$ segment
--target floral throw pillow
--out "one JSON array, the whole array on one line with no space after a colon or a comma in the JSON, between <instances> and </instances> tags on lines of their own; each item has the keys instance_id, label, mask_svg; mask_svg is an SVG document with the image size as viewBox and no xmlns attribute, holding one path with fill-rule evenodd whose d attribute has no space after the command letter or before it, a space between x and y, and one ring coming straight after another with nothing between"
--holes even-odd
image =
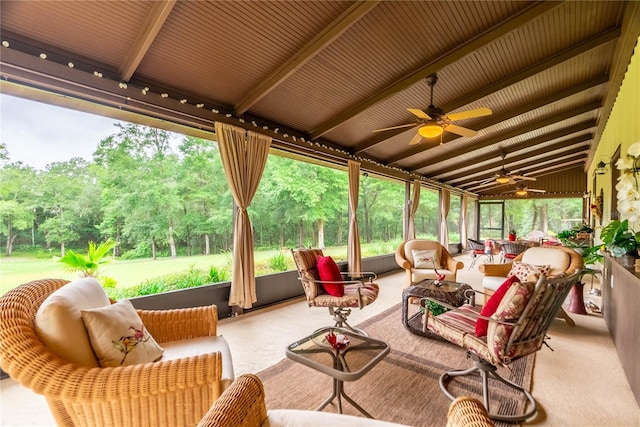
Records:
<instances>
[{"instance_id":1,"label":"floral throw pillow","mask_svg":"<svg viewBox=\"0 0 640 427\"><path fill-rule=\"evenodd\" d=\"M103 307L81 311L82 318L88 333L91 344L101 367L113 367L146 363L159 360L162 356L164 350L157 343L146 329L131 302L127 300L121 300L113 304Z\"/></svg>"},{"instance_id":2,"label":"floral throw pillow","mask_svg":"<svg viewBox=\"0 0 640 427\"><path fill-rule=\"evenodd\" d=\"M550 265L539 265L529 264L519 261L513 261L511 270L506 277L515 276L522 282L525 282L529 280L530 276L535 276L536 280L542 274L547 275L551 267Z\"/></svg>"},{"instance_id":3,"label":"floral throw pillow","mask_svg":"<svg viewBox=\"0 0 640 427\"><path fill-rule=\"evenodd\" d=\"M412 250L412 253L414 261L414 268L431 269L436 269L441 267L440 263L439 250Z\"/></svg>"}]
</instances>

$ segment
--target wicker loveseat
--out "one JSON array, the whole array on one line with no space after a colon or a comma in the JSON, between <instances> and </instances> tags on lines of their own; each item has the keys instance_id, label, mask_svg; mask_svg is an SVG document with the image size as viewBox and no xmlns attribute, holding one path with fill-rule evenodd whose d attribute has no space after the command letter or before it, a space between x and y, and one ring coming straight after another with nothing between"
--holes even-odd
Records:
<instances>
[{"instance_id":1,"label":"wicker loveseat","mask_svg":"<svg viewBox=\"0 0 640 427\"><path fill-rule=\"evenodd\" d=\"M210 408L197 426L202 427L283 427L287 426L306 427L357 427L361 426L374 427L401 427L401 425L377 420L327 412L320 412L308 410L276 409L267 410L265 402L265 392L263 384L256 375L246 374L239 377ZM452 403L449 410L447 427L461 427L465 426L484 427L489 427L494 425L481 403L477 400L467 397L460 397Z\"/></svg>"},{"instance_id":2,"label":"wicker loveseat","mask_svg":"<svg viewBox=\"0 0 640 427\"><path fill-rule=\"evenodd\" d=\"M87 366L61 357L41 340L36 324L37 310L61 294L50 295L59 290L78 289L77 284L100 286L94 279L80 279L74 282L58 279L47 279L32 282L19 286L0 297L0 367L19 383L39 394L44 395L58 425L69 426L181 426L196 425L212 404L233 380L233 367L228 346L222 337L217 336L217 309L215 305L185 309L154 311L136 310L145 328L165 351L160 360L153 362L113 367ZM73 322L53 322L55 327L72 336ZM74 339L70 344L79 348L84 344ZM78 298L79 306L85 302L84 298Z\"/></svg>"}]
</instances>

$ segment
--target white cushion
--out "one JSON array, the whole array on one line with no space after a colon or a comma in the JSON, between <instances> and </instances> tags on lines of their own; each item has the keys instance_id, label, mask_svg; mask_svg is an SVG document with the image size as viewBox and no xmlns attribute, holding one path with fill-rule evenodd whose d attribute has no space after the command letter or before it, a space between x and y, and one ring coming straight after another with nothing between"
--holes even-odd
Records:
<instances>
[{"instance_id":1,"label":"white cushion","mask_svg":"<svg viewBox=\"0 0 640 427\"><path fill-rule=\"evenodd\" d=\"M566 252L542 247L534 247L526 250L523 255L522 262L537 265L550 265L550 270L548 274L550 276L558 275L565 272L568 268L570 264L570 256Z\"/></svg>"},{"instance_id":2,"label":"white cushion","mask_svg":"<svg viewBox=\"0 0 640 427\"><path fill-rule=\"evenodd\" d=\"M81 316L81 310L108 306L110 301L104 290L97 280L93 278L83 278L68 283L48 296L38 309L35 318L35 327L36 333L50 351L69 362L88 367L98 367L99 363L93 352L87 332Z\"/></svg>"},{"instance_id":3,"label":"white cushion","mask_svg":"<svg viewBox=\"0 0 640 427\"><path fill-rule=\"evenodd\" d=\"M404 248L405 257L410 262L411 266L415 266L415 263L412 251L417 250L419 251L424 250L437 250L438 254L437 258L441 260L442 258L442 247L438 242L426 240L410 240L405 243Z\"/></svg>"},{"instance_id":4,"label":"white cushion","mask_svg":"<svg viewBox=\"0 0 640 427\"><path fill-rule=\"evenodd\" d=\"M502 276L484 276L482 282L482 288L494 291L504 282L506 278Z\"/></svg>"},{"instance_id":5,"label":"white cushion","mask_svg":"<svg viewBox=\"0 0 640 427\"><path fill-rule=\"evenodd\" d=\"M222 336L209 336L205 337L198 337L185 340L166 342L162 343L164 354L160 360L165 361L170 360L174 360L216 352L221 352L222 358L222 386L224 390L233 382L235 378L231 352L227 342Z\"/></svg>"},{"instance_id":6,"label":"white cushion","mask_svg":"<svg viewBox=\"0 0 640 427\"><path fill-rule=\"evenodd\" d=\"M415 283L423 280L430 279L436 279L437 277L434 269L417 269L415 268L411 270L412 272L412 282ZM456 275L450 271L445 269L437 269L438 273L445 275L444 281L456 281Z\"/></svg>"},{"instance_id":7,"label":"white cushion","mask_svg":"<svg viewBox=\"0 0 640 427\"><path fill-rule=\"evenodd\" d=\"M362 427L366 426L377 427L402 427L403 425L357 416L346 415L334 413L317 411L288 409L273 409L268 411L268 418L262 424L263 427L316 427L320 426L335 427Z\"/></svg>"},{"instance_id":8,"label":"white cushion","mask_svg":"<svg viewBox=\"0 0 640 427\"><path fill-rule=\"evenodd\" d=\"M120 300L114 304L89 310L81 310L82 316L92 347L101 367L113 367L140 364L156 361L162 356L163 350L146 329L136 310L129 300Z\"/></svg>"}]
</instances>

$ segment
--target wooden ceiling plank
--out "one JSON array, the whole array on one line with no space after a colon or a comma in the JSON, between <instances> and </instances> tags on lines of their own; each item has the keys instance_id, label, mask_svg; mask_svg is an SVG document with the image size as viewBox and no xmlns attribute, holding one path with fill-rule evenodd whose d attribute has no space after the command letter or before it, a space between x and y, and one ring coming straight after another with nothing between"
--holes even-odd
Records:
<instances>
[{"instance_id":1,"label":"wooden ceiling plank","mask_svg":"<svg viewBox=\"0 0 640 427\"><path fill-rule=\"evenodd\" d=\"M544 119L510 131L460 150L456 151L455 155L467 154L479 149L488 147L518 136L530 132L558 123L601 107L600 102L593 102L562 113ZM451 158L452 153L446 153L436 157L431 158L411 168L411 171L414 172L427 166L445 161Z\"/></svg>"},{"instance_id":2,"label":"wooden ceiling plank","mask_svg":"<svg viewBox=\"0 0 640 427\"><path fill-rule=\"evenodd\" d=\"M475 158L470 161L465 163L465 167L461 164L456 164L457 170L482 162L492 160L496 160L494 162L447 177L445 175L435 176L432 178L447 182L452 185L463 182L468 182L472 180L477 180L479 175L491 169L504 167L508 170L513 169L513 163L528 159L532 157L563 150L567 153L574 150L584 151L588 151L588 141L590 141L593 135L588 133L548 146L507 159L503 163L501 158L497 157L495 153L490 153L480 157ZM510 146L509 150L513 152L529 147L519 146Z\"/></svg>"},{"instance_id":3,"label":"wooden ceiling plank","mask_svg":"<svg viewBox=\"0 0 640 427\"><path fill-rule=\"evenodd\" d=\"M363 0L355 3L340 16L330 24L320 33L310 41L299 51L282 64L275 70L264 80L258 84L241 100L234 106L235 114L239 116L243 114L303 65L312 59L350 28L355 23L377 6L380 1Z\"/></svg>"},{"instance_id":4,"label":"wooden ceiling plank","mask_svg":"<svg viewBox=\"0 0 640 427\"><path fill-rule=\"evenodd\" d=\"M491 116L479 123L475 126L478 131L537 109L577 94L583 91L605 83L609 80L607 75L601 75L584 82L570 87L561 91L555 92L547 96L540 98L516 108L512 109L505 113L500 115ZM420 153L425 150L425 146L417 145L386 159L388 165L393 165L398 162L412 156ZM452 135L443 139L445 143L461 137Z\"/></svg>"},{"instance_id":5,"label":"wooden ceiling plank","mask_svg":"<svg viewBox=\"0 0 640 427\"><path fill-rule=\"evenodd\" d=\"M462 98L460 98L442 106L445 112L452 111L477 101L489 95L500 91L510 86L551 68L561 63L581 54L598 47L603 44L611 41L620 37L621 31L620 27L616 27L595 36L550 57L540 62L520 71L490 85L484 87ZM405 128L377 134L355 147L354 152L358 155L363 151L376 145L407 130Z\"/></svg>"},{"instance_id":6,"label":"wooden ceiling plank","mask_svg":"<svg viewBox=\"0 0 640 427\"><path fill-rule=\"evenodd\" d=\"M536 3L511 17L458 47L392 84L381 91L371 96L323 123L309 133L312 140L321 137L336 127L383 100L417 83L428 76L453 63L482 47L505 35L519 27L561 5L564 2L547 2L543 1Z\"/></svg>"},{"instance_id":7,"label":"wooden ceiling plank","mask_svg":"<svg viewBox=\"0 0 640 427\"><path fill-rule=\"evenodd\" d=\"M142 26L136 40L133 44L124 62L120 68L120 76L122 81L128 82L133 75L146 54L152 43L163 26L170 13L177 2L177 0L154 1L151 10Z\"/></svg>"}]
</instances>

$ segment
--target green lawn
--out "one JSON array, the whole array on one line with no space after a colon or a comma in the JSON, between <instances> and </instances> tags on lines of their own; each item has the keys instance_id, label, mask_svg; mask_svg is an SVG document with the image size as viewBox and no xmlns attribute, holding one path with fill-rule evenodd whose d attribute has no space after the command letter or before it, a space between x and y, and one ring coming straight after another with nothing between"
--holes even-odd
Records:
<instances>
[{"instance_id":1,"label":"green lawn","mask_svg":"<svg viewBox=\"0 0 640 427\"><path fill-rule=\"evenodd\" d=\"M221 268L231 264L231 253L226 254L186 256L173 259L168 258L129 260L116 260L108 262L100 267L100 275L110 277L116 280L118 287L128 287L137 285L147 279L164 276L173 273L186 272L192 265L196 268L207 271L212 265ZM68 273L64 271L62 264L51 259L19 258L3 257L0 261L0 295L21 284L34 280L49 278L59 278L72 280L78 277L77 273ZM258 269L260 264L279 253L277 250L261 251L255 253L255 261ZM325 254L333 256L337 259L345 259L346 247L325 249ZM293 268L293 262L288 251L285 256L290 260L290 267Z\"/></svg>"}]
</instances>

